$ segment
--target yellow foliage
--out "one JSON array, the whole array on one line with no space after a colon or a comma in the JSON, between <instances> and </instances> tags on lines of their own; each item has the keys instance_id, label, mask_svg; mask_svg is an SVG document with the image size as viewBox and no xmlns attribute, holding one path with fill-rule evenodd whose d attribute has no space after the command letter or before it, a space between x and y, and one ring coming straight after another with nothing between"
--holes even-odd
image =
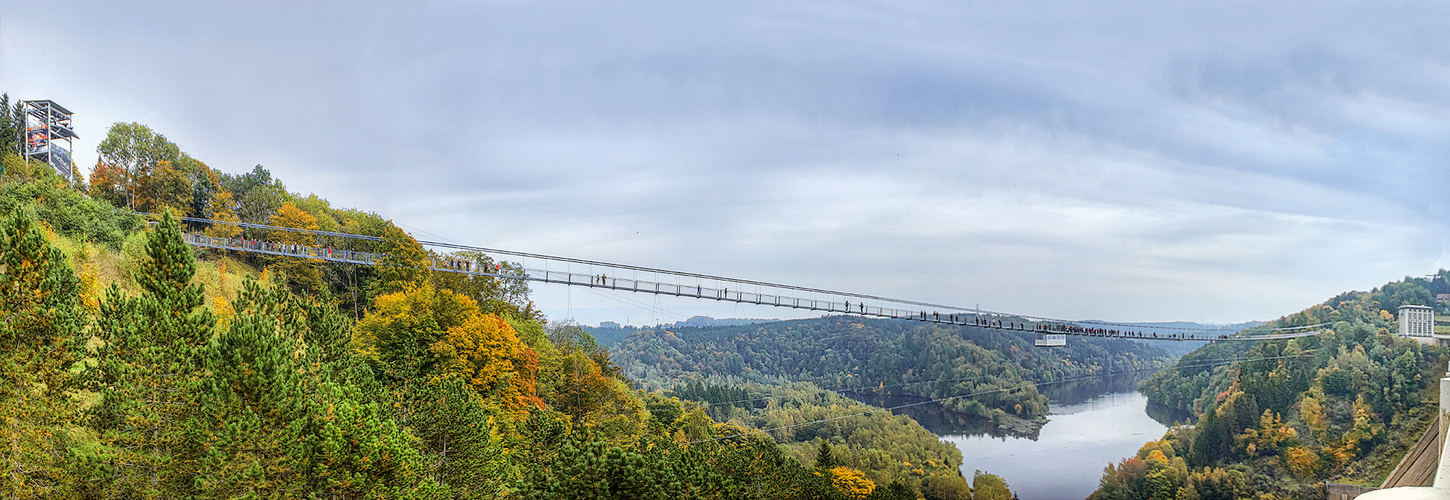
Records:
<instances>
[{"instance_id":1,"label":"yellow foliage","mask_svg":"<svg viewBox=\"0 0 1450 500\"><path fill-rule=\"evenodd\" d=\"M1300 446L1288 447L1284 454L1289 469L1292 473L1301 478L1312 478L1315 474L1315 470L1319 457L1313 450Z\"/></svg>"},{"instance_id":2,"label":"yellow foliage","mask_svg":"<svg viewBox=\"0 0 1450 500\"><path fill-rule=\"evenodd\" d=\"M230 304L228 300L220 296L215 296L212 302L212 309L216 316L218 321L218 330L223 331L228 329L230 322L235 316L234 308Z\"/></svg>"},{"instance_id":3,"label":"yellow foliage","mask_svg":"<svg viewBox=\"0 0 1450 500\"><path fill-rule=\"evenodd\" d=\"M1370 440L1379 435L1384 426L1379 423L1362 394L1356 400L1353 406L1354 425L1343 437L1345 444L1345 451L1357 456L1361 451L1359 445Z\"/></svg>"},{"instance_id":4,"label":"yellow foliage","mask_svg":"<svg viewBox=\"0 0 1450 500\"><path fill-rule=\"evenodd\" d=\"M275 226L309 230L320 230L317 218L299 208L291 201L281 206L275 214L270 218L270 224ZM272 231L271 240L286 244L292 244L311 245L315 239L312 235L287 231Z\"/></svg>"},{"instance_id":5,"label":"yellow foliage","mask_svg":"<svg viewBox=\"0 0 1450 500\"><path fill-rule=\"evenodd\" d=\"M213 224L203 232L206 236L224 238L239 238L242 232L241 227L230 224ZM215 212L212 218L219 221L235 223L240 223L239 217L229 210L222 209ZM224 194L229 201L231 195L229 192L221 192L216 196L219 201Z\"/></svg>"},{"instance_id":6,"label":"yellow foliage","mask_svg":"<svg viewBox=\"0 0 1450 500\"><path fill-rule=\"evenodd\" d=\"M480 397L496 399L502 407L518 410L544 406L537 395L536 380L538 357L528 346L520 341L515 330L501 317L481 313L474 299L446 290L441 290L426 282L397 292L380 295L374 301L373 309L356 324L353 340L354 349L361 355L380 362L385 373L393 373L401 376L458 377L468 383ZM432 359L417 359L413 352L426 347Z\"/></svg>"},{"instance_id":7,"label":"yellow foliage","mask_svg":"<svg viewBox=\"0 0 1450 500\"><path fill-rule=\"evenodd\" d=\"M1170 441L1166 437L1156 441L1150 441L1144 444L1139 450L1137 454L1138 457L1147 460L1152 452L1156 452L1164 456L1164 461L1176 456Z\"/></svg>"},{"instance_id":8,"label":"yellow foliage","mask_svg":"<svg viewBox=\"0 0 1450 500\"><path fill-rule=\"evenodd\" d=\"M1300 414L1301 418L1309 429L1314 433L1315 437L1321 441L1326 440L1326 435L1328 428L1328 422L1324 414L1319 398L1319 391L1315 389L1303 399L1300 405Z\"/></svg>"},{"instance_id":9,"label":"yellow foliage","mask_svg":"<svg viewBox=\"0 0 1450 500\"><path fill-rule=\"evenodd\" d=\"M1297 431L1281 421L1279 415L1269 410L1265 410L1261 417L1259 427L1246 429L1243 434L1235 436L1236 444L1243 446L1249 456L1256 456L1260 451L1272 457L1280 447L1297 436Z\"/></svg>"},{"instance_id":10,"label":"yellow foliage","mask_svg":"<svg viewBox=\"0 0 1450 500\"><path fill-rule=\"evenodd\" d=\"M96 265L93 263L87 262L81 266L81 271L79 276L80 284L79 297L82 306L94 317L100 317L100 301L102 290L99 274Z\"/></svg>"},{"instance_id":11,"label":"yellow foliage","mask_svg":"<svg viewBox=\"0 0 1450 500\"><path fill-rule=\"evenodd\" d=\"M829 470L831 481L847 498L858 499L865 499L875 491L875 483L866 477L862 471L842 466L838 466Z\"/></svg>"}]
</instances>

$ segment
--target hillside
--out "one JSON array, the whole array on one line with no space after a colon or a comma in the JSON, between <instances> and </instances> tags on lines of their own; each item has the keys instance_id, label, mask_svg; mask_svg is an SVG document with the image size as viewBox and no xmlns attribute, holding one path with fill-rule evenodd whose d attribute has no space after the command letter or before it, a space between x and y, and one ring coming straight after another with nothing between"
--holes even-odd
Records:
<instances>
[{"instance_id":1,"label":"hillside","mask_svg":"<svg viewBox=\"0 0 1450 500\"><path fill-rule=\"evenodd\" d=\"M853 317L829 317L825 318L722 327L653 329L638 330L611 349L624 373L651 388L666 388L701 379L769 384L785 382L808 382L829 389L857 389L861 392L949 399L943 404L957 411L989 419L1025 433L1047 413L1047 400L1033 385L1097 374L1149 370L1164 366L1172 359L1154 345L1118 340L1082 338L1056 349L1032 348L1033 333Z\"/></svg>"},{"instance_id":2,"label":"hillside","mask_svg":"<svg viewBox=\"0 0 1450 500\"><path fill-rule=\"evenodd\" d=\"M1210 497L1209 489L1236 498L1266 494L1281 498L1323 498L1322 482L1328 480L1377 486L1434 417L1439 400L1436 382L1445 370L1446 348L1423 345L1393 334L1397 328L1393 312L1402 304L1434 305L1428 279L1408 278L1365 292L1350 292L1264 326L1270 328L1326 324L1323 334L1291 340L1210 344L1182 357L1175 366L1146 380L1141 389L1151 400L1200 415L1197 426L1171 429L1159 442L1147 444L1139 454L1107 469L1094 499ZM1151 496L1140 496L1150 475L1173 478L1154 488ZM1232 364L1215 363L1238 359Z\"/></svg>"},{"instance_id":3,"label":"hillside","mask_svg":"<svg viewBox=\"0 0 1450 500\"><path fill-rule=\"evenodd\" d=\"M0 495L17 498L820 498L963 498L970 493L951 450L923 431L911 436L903 418L884 414L792 431L788 439L810 441L822 428L855 435L841 452L776 444L780 432L753 432L757 422L717 423L704 409L661 391L639 391L595 339L577 327L549 323L531 304L526 283L428 271L425 248L391 222L366 211L335 208L319 196L294 194L260 165L241 175L216 171L140 124L116 124L91 179L68 184L45 165L0 152L0 312L5 343L0 348L0 441L7 444ZM377 267L194 249L182 242L182 231L341 247L341 241L248 229L181 224L177 215L374 235L382 241L357 243L388 257ZM820 420L865 406L807 387L771 389L781 416ZM871 440L852 429L889 429L890 441ZM878 464L869 474L836 460ZM145 222L135 210L163 214ZM933 465L903 470L905 462Z\"/></svg>"}]
</instances>

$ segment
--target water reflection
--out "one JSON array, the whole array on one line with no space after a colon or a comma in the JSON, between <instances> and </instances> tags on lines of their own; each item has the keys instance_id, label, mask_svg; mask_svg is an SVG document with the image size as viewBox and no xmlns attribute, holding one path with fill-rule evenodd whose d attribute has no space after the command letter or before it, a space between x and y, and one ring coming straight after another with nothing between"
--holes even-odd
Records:
<instances>
[{"instance_id":1,"label":"water reflection","mask_svg":"<svg viewBox=\"0 0 1450 500\"><path fill-rule=\"evenodd\" d=\"M992 421L950 410L934 403L918 404L928 399L908 396L842 393L846 396L860 402L883 408L893 408L905 405L914 405L892 410L893 414L906 415L916 421L929 431L938 436L949 435L982 435L996 437L1015 437L1036 440L1041 429L1026 433L1010 433L997 427Z\"/></svg>"},{"instance_id":2,"label":"water reflection","mask_svg":"<svg viewBox=\"0 0 1450 500\"><path fill-rule=\"evenodd\" d=\"M998 428L989 420L953 411L936 404L918 404L928 399L913 396L842 393L860 402L883 408L913 405L891 411L909 416L935 435L987 436L997 438L1010 437L1037 440L1042 430L1036 429L1029 432L1014 432ZM1093 408L1090 406L1081 406L1105 395L1135 392L1138 384L1152 373L1142 372L1079 379L1039 385L1038 390L1050 400L1049 420L1053 415L1062 415ZM1148 401L1143 411L1163 426L1192 422L1191 414Z\"/></svg>"},{"instance_id":3,"label":"water reflection","mask_svg":"<svg viewBox=\"0 0 1450 500\"><path fill-rule=\"evenodd\" d=\"M1150 374L1142 373L1042 385L1039 389L1050 401L1049 422L1035 433L1013 435L999 431L990 421L957 413L933 404L919 405L892 411L910 416L945 441L954 443L963 454L962 472L969 479L976 469L1001 475L1022 499L1051 499L1084 498L1096 487L1104 467L1133 454L1146 442L1161 437L1169 424L1191 421L1191 415L1149 401L1136 390L1137 383ZM853 399L881 407L891 407L920 402L925 399L897 396L850 395Z\"/></svg>"},{"instance_id":4,"label":"water reflection","mask_svg":"<svg viewBox=\"0 0 1450 500\"><path fill-rule=\"evenodd\" d=\"M1051 406L1080 404L1104 394L1131 392L1136 391L1137 384L1152 374L1147 372L1117 374L1104 377L1090 377L1054 383L1046 383L1038 386L1038 391L1049 398Z\"/></svg>"},{"instance_id":5,"label":"water reflection","mask_svg":"<svg viewBox=\"0 0 1450 500\"><path fill-rule=\"evenodd\" d=\"M1147 401L1145 411L1147 415L1159 423L1165 426L1172 426L1196 423L1196 419L1192 413L1151 401Z\"/></svg>"}]
</instances>

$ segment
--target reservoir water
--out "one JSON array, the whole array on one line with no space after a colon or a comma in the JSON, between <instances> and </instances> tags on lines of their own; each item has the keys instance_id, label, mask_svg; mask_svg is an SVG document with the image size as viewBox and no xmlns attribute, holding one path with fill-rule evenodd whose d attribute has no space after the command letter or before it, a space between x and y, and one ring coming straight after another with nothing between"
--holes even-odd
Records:
<instances>
[{"instance_id":1,"label":"reservoir water","mask_svg":"<svg viewBox=\"0 0 1450 500\"><path fill-rule=\"evenodd\" d=\"M988 423L949 412L933 405L917 407L906 413L945 441L954 443L963 455L962 473L969 481L976 470L997 474L1005 479L1011 490L1024 500L1062 500L1086 498L1097 486L1104 467L1134 454L1146 441L1158 439L1175 420L1184 421L1188 416L1149 402L1134 389L1142 376L1121 376L1039 388L1050 400L1049 421L1035 435L1015 436L994 432ZM879 400L864 400L871 404L890 403Z\"/></svg>"}]
</instances>

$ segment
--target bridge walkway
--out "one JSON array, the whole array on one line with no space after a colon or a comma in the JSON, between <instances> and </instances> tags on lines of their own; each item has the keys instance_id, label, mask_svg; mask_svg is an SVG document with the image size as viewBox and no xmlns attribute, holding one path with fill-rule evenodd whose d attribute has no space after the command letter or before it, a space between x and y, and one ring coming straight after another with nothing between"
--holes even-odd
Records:
<instances>
[{"instance_id":1,"label":"bridge walkway","mask_svg":"<svg viewBox=\"0 0 1450 500\"><path fill-rule=\"evenodd\" d=\"M488 269L471 260L446 258L430 255L430 270L442 272L643 293L864 316L956 325L962 325L1054 335L1180 341L1251 341L1295 338L1318 334L1317 329L1258 335L1239 335L1178 332L1162 334L1145 330L1151 327L1108 328L1115 325L1078 324L1068 321L1037 319L999 313L990 313L953 308L946 311L896 307L849 300L853 297L885 298L755 282L736 281L746 286L768 285L786 292L826 292L835 296L824 300L797 294L756 292L719 286L707 286L700 280L692 284L672 283L589 273L522 267L523 274L507 274L508 268L498 267ZM192 246L360 265L382 265L386 254L327 247L290 244L264 240L214 237L183 232L183 240ZM331 236L357 236L361 239L379 241L374 237L330 232ZM903 305L931 305L924 303L884 299ZM680 273L675 277L698 278L703 276ZM305 233L321 232L300 230Z\"/></svg>"}]
</instances>

